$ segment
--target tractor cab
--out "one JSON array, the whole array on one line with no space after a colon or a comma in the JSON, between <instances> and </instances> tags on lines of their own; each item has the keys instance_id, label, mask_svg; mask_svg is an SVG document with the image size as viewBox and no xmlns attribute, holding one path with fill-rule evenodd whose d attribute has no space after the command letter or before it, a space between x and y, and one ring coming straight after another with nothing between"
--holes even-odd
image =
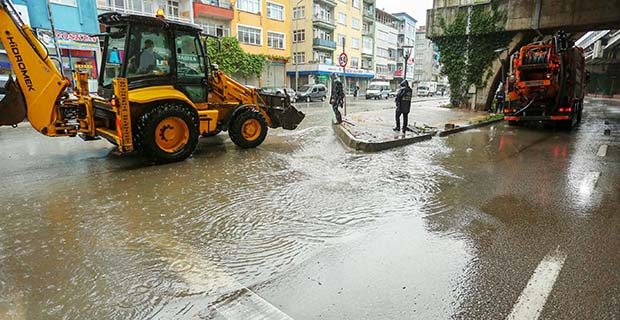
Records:
<instances>
[{"instance_id":1,"label":"tractor cab","mask_svg":"<svg viewBox=\"0 0 620 320\"><path fill-rule=\"evenodd\" d=\"M114 13L103 13L99 17L99 22L106 26L102 65L99 80L99 94L105 98L110 98L113 92L112 82L113 78L127 78L129 89L134 89L173 84L176 89L184 93L194 103L206 102L206 87L207 65L204 44L201 40L201 30L193 25L165 20L161 17L151 17Z\"/></svg>"}]
</instances>

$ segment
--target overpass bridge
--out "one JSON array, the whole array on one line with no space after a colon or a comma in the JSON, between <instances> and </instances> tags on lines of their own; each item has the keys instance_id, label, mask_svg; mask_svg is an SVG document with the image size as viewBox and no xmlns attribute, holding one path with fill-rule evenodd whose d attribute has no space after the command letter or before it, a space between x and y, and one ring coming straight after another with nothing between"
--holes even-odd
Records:
<instances>
[{"instance_id":1,"label":"overpass bridge","mask_svg":"<svg viewBox=\"0 0 620 320\"><path fill-rule=\"evenodd\" d=\"M591 79L588 85L588 92L597 96L606 97L620 98L620 30L614 30L590 31L576 42L576 45L584 48L587 68L591 75Z\"/></svg>"},{"instance_id":2,"label":"overpass bridge","mask_svg":"<svg viewBox=\"0 0 620 320\"><path fill-rule=\"evenodd\" d=\"M508 47L508 54L503 54L501 58L493 62L492 71L494 75L484 88L477 88L471 103L473 108L480 110L484 109L492 103L494 93L501 79L501 65L508 67L508 57L524 44L536 40L541 40L559 30L564 30L572 35L575 40L590 31L620 29L620 0L477 0L434 0L433 7L427 11L427 35L431 40L445 36L439 21L443 19L447 24L451 23L459 13L468 14L474 6L487 10L492 10L492 6L496 6L498 10L505 12L506 16L504 31L513 35L513 39Z\"/></svg>"}]
</instances>

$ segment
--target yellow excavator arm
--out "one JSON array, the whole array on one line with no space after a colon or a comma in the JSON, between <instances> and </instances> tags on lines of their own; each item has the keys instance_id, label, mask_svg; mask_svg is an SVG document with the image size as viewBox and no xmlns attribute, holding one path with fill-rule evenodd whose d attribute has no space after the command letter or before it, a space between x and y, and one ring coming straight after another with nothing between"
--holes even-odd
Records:
<instances>
[{"instance_id":1,"label":"yellow excavator arm","mask_svg":"<svg viewBox=\"0 0 620 320\"><path fill-rule=\"evenodd\" d=\"M69 84L54 64L46 49L39 41L30 26L23 23L9 0L0 0L0 39L6 51L14 73L16 81L11 78L6 85L6 96L0 103L0 125L14 125L24 120L26 112L29 121L34 129L46 135L54 135L56 124L60 117L57 106L66 88Z\"/></svg>"}]
</instances>

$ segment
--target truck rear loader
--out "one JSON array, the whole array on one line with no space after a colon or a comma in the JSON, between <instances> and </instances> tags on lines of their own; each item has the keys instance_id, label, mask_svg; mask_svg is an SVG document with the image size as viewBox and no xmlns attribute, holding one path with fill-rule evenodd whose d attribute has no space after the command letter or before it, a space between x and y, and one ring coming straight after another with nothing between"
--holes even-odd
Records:
<instances>
[{"instance_id":1,"label":"truck rear loader","mask_svg":"<svg viewBox=\"0 0 620 320\"><path fill-rule=\"evenodd\" d=\"M268 127L294 130L304 118L304 114L294 108L286 94L262 94L235 81L210 63L207 53L207 37L198 26L167 20L161 15L150 17L112 12L99 15L99 21L105 28L106 32L98 36L104 37L103 58L99 74L97 95L89 93L87 73L75 72L76 85L72 95L65 90L70 85L30 27L22 22L10 0L0 0L0 39L6 50L15 74L6 84L6 96L0 103L0 125L15 125L27 118L33 128L45 136L79 136L86 140L104 138L116 145L120 153L138 151L158 163L174 162L186 159L195 150L199 136L210 136L226 130L232 141L243 149L259 146L266 137Z\"/></svg>"}]
</instances>

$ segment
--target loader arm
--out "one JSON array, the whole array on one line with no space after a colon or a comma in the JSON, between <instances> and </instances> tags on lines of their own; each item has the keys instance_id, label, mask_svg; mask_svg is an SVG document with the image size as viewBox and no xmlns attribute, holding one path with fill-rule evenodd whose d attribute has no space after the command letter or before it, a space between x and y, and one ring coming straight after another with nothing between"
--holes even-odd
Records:
<instances>
[{"instance_id":1,"label":"loader arm","mask_svg":"<svg viewBox=\"0 0 620 320\"><path fill-rule=\"evenodd\" d=\"M58 104L68 83L50 58L45 47L40 43L30 26L23 23L9 0L0 0L0 39L6 51L17 81L8 80L6 96L0 103L0 125L15 125L23 120L23 115L27 113L28 119L34 129L46 135L55 135L55 127L59 119Z\"/></svg>"}]
</instances>

